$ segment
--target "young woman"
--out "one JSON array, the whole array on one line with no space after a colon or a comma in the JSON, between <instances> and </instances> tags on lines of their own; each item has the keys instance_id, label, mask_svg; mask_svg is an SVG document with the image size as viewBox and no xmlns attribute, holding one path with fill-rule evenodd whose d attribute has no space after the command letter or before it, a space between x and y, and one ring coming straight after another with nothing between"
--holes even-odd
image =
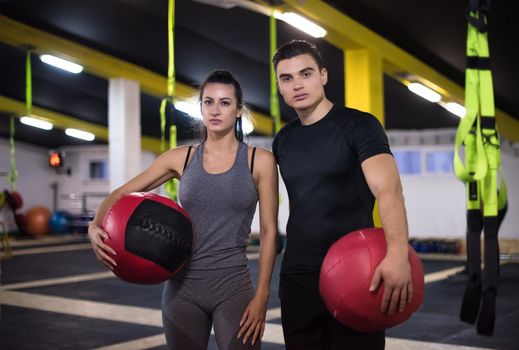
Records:
<instances>
[{"instance_id":1,"label":"young woman","mask_svg":"<svg viewBox=\"0 0 519 350\"><path fill-rule=\"evenodd\" d=\"M272 154L264 149L255 149L244 143L241 121L245 112L242 90L239 84L229 71L219 70L212 73L202 85L200 93L201 109L206 137L199 146L183 146L167 151L159 157L143 172L110 194L102 203L89 229L89 235L97 258L109 268L115 263L111 255L114 251L102 242L108 235L100 228L105 212L122 196L132 192L152 190L172 178L179 178L179 201L190 217L194 228L194 240L192 254L189 261L176 276L165 283L162 303L163 323L168 346L173 349L206 349L212 326L220 349L259 349L263 332L272 271L275 257L275 245L278 202L278 183L276 163ZM247 264L246 249L251 224L258 200L260 215L260 267L257 287L254 293Z\"/></svg>"}]
</instances>

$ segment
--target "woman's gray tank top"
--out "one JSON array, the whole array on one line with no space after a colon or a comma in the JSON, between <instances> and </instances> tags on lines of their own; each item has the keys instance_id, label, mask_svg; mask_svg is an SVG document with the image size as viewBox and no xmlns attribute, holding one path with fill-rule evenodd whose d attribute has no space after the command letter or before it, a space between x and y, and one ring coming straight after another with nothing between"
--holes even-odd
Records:
<instances>
[{"instance_id":1,"label":"woman's gray tank top","mask_svg":"<svg viewBox=\"0 0 519 350\"><path fill-rule=\"evenodd\" d=\"M192 253L189 261L179 274L183 275L192 272L243 266L247 265L246 249L250 232L251 225L258 200L258 194L248 164L248 146L242 142L239 145L234 163L228 171L217 174L207 173L203 167L204 142L196 150L192 159L184 171L179 184L179 199L182 206L189 216L193 224L194 232L194 239Z\"/></svg>"}]
</instances>

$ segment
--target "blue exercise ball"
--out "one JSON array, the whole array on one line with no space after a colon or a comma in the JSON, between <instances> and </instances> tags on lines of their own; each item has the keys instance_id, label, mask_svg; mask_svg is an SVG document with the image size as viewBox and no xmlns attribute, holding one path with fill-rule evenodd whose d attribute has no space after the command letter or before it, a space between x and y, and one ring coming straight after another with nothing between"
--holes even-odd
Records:
<instances>
[{"instance_id":1,"label":"blue exercise ball","mask_svg":"<svg viewBox=\"0 0 519 350\"><path fill-rule=\"evenodd\" d=\"M50 226L51 230L53 234L65 234L70 233L71 229L71 216L68 212L62 211L56 211L51 215Z\"/></svg>"}]
</instances>

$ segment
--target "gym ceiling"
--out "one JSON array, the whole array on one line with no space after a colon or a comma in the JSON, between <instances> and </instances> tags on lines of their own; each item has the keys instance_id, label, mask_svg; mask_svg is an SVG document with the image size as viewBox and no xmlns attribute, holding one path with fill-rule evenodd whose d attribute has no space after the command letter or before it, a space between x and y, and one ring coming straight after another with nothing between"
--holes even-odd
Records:
<instances>
[{"instance_id":1,"label":"gym ceiling","mask_svg":"<svg viewBox=\"0 0 519 350\"><path fill-rule=\"evenodd\" d=\"M54 120L54 130L46 131L21 124L16 117L16 140L49 148L90 143L66 136L62 130L67 126L94 132L97 137L95 143L106 143L108 111L108 78L123 77L139 81L141 88L141 119L144 148L157 151L160 135L159 103L166 92L167 60L167 0L0 0L0 137L9 138L9 117L23 115L25 106L25 63L27 46L32 48L33 114ZM281 21L276 22L278 45L293 39L312 40L320 49L329 72L327 95L334 103L345 104L345 68L343 47L359 44L381 50L384 60L384 105L386 129L416 129L457 127L459 118L439 106L412 94L402 82L416 74L436 85L453 101L463 102L466 29L465 11L469 0L446 0L428 1L402 0L266 1L258 0L253 2L264 7L274 6L278 9L303 14L330 31L324 39L316 39ZM238 6L226 9L220 6L233 0L176 0L175 33L175 65L177 84L177 97L195 96L198 84L215 68L230 69L241 80L246 101L253 111L258 122L255 135L271 135L269 65L269 19L266 15ZM517 98L519 69L510 46L518 40L512 29L514 11L510 7L512 2L493 0L489 14L489 38L498 120L505 135L510 141L519 142L519 102ZM66 56L86 66L82 73L74 75L41 62L36 55L49 52ZM182 112L169 110L167 124L177 124L179 141L194 138L194 120ZM284 123L296 117L295 113L281 103L281 113Z\"/></svg>"}]
</instances>

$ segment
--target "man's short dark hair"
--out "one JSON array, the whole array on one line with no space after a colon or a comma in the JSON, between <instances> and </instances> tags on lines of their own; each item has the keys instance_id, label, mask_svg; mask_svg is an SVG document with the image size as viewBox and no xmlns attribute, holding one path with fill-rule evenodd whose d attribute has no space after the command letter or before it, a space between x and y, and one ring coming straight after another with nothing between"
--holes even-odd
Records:
<instances>
[{"instance_id":1,"label":"man's short dark hair","mask_svg":"<svg viewBox=\"0 0 519 350\"><path fill-rule=\"evenodd\" d=\"M281 60L288 59L304 54L310 54L316 62L320 70L324 68L323 60L319 51L316 46L312 43L305 40L293 40L289 42L284 44L279 47L273 57L273 63L275 71L278 64Z\"/></svg>"}]
</instances>

